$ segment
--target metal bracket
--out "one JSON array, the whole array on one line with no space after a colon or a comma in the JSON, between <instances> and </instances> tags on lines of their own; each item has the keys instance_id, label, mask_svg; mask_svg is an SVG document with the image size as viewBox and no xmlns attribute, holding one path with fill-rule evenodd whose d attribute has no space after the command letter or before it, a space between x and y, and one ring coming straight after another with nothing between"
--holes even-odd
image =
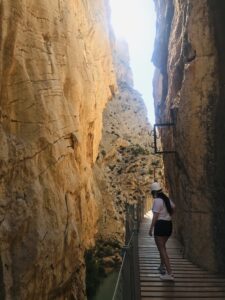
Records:
<instances>
[{"instance_id":1,"label":"metal bracket","mask_svg":"<svg viewBox=\"0 0 225 300\"><path fill-rule=\"evenodd\" d=\"M157 135L156 128L159 127L174 127L175 125L175 123L160 123L162 124L156 123L158 124L154 124L154 130L153 128L154 138L154 148L155 154L168 154L177 152L173 150L171 150L159 151L157 145Z\"/></svg>"}]
</instances>

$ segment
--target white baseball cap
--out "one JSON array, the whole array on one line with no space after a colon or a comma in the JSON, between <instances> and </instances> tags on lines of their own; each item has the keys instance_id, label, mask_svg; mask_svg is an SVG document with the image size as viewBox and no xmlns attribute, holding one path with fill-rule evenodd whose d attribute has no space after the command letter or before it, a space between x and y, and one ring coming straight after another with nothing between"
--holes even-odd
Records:
<instances>
[{"instance_id":1,"label":"white baseball cap","mask_svg":"<svg viewBox=\"0 0 225 300\"><path fill-rule=\"evenodd\" d=\"M155 182L151 184L151 191L160 191L162 189L159 183L157 182Z\"/></svg>"}]
</instances>

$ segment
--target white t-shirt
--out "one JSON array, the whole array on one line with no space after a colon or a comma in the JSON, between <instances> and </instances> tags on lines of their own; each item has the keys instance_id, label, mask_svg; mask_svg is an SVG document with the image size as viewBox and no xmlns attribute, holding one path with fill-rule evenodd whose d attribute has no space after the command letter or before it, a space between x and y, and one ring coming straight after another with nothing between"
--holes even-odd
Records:
<instances>
[{"instance_id":1,"label":"white t-shirt","mask_svg":"<svg viewBox=\"0 0 225 300\"><path fill-rule=\"evenodd\" d=\"M154 213L159 213L158 221L159 220L165 220L170 221L172 219L169 213L168 212L164 202L163 199L159 198L155 198L154 200L152 209L153 213L156 212ZM175 207L174 203L170 200L170 202L173 209Z\"/></svg>"}]
</instances>

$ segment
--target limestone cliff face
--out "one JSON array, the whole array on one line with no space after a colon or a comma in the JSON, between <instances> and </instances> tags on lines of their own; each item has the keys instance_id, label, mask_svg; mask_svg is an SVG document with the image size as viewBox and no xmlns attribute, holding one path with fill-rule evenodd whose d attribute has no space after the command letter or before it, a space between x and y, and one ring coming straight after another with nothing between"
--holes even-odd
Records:
<instances>
[{"instance_id":1,"label":"limestone cliff face","mask_svg":"<svg viewBox=\"0 0 225 300\"><path fill-rule=\"evenodd\" d=\"M98 215L96 203L97 190L92 176L92 167L97 155L102 125L102 112L106 103L111 97L116 85L113 67L110 40L110 28L108 23L106 1L101 0L93 1L70 0L48 1L24 1L12 0L0 2L1 26L0 45L1 49L0 68L1 79L0 118L0 244L1 258L0 262L1 298L12 299L84 299L84 272L83 253L85 248L93 244Z\"/></svg>"},{"instance_id":2,"label":"limestone cliff face","mask_svg":"<svg viewBox=\"0 0 225 300\"><path fill-rule=\"evenodd\" d=\"M225 42L222 30L224 23L224 1L193 0L187 1L176 0L172 1L155 0L158 22L153 60L157 68L154 81L155 91L155 105L157 112L157 122L176 122L173 132L168 133L165 129L161 134L163 147L174 149L177 153L164 156L166 178L170 188L170 192L177 205L176 230L185 247L185 253L197 263L212 270L225 271L225 263L224 256L225 246L223 238L225 234L225 200L224 145L224 91L225 87L224 80L224 52Z\"/></svg>"},{"instance_id":3,"label":"limestone cliff face","mask_svg":"<svg viewBox=\"0 0 225 300\"><path fill-rule=\"evenodd\" d=\"M103 118L103 132L102 139L99 150L99 154L95 168L97 181L101 194L99 205L101 208L98 237L105 239L115 239L124 243L125 217L125 209L126 203L132 204L137 203L146 202L146 208L150 206L151 199L150 194L150 184L153 180L155 167L156 171L155 175L160 182L163 176L162 165L162 161L160 157L151 154L152 152L151 143L152 145L151 126L147 119L147 111L141 96L133 87L132 73L129 66L129 52L125 41L117 41L115 51L115 61L118 83L118 92L107 105L104 111Z\"/></svg>"}]
</instances>

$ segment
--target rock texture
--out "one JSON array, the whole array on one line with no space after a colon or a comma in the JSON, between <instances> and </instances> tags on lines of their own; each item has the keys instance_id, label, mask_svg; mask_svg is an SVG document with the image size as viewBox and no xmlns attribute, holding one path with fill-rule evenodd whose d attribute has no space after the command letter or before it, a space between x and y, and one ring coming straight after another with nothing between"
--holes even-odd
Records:
<instances>
[{"instance_id":1,"label":"rock texture","mask_svg":"<svg viewBox=\"0 0 225 300\"><path fill-rule=\"evenodd\" d=\"M115 75L113 70L107 2L102 0L91 1L71 0L32 1L4 0L0 3L1 25L1 43L0 72L1 76L0 121L0 247L1 257L0 261L1 299L21 299L25 300L36 299L83 299L85 292L84 280L85 268L83 260L84 249L93 244L97 228L98 212L96 202L99 193L93 178L92 167L97 155L101 134L103 108L116 89Z\"/></svg>"},{"instance_id":2,"label":"rock texture","mask_svg":"<svg viewBox=\"0 0 225 300\"><path fill-rule=\"evenodd\" d=\"M176 225L177 234L184 245L186 254L195 262L208 269L225 272L225 261L224 257L225 247L224 239L225 231L225 204L224 137L225 132L224 121L224 66L225 58L224 54L225 40L222 31L224 27L224 1L191 0L187 1L176 0L172 1L155 0L158 23L153 60L157 68L154 81L155 91L155 105L157 112L157 122L176 122L173 130L169 132L165 129L161 131L162 143L163 148L175 149L176 154L164 155L165 173L172 198L175 200L177 206Z\"/></svg>"},{"instance_id":3,"label":"rock texture","mask_svg":"<svg viewBox=\"0 0 225 300\"><path fill-rule=\"evenodd\" d=\"M162 158L152 154L152 137L151 132L152 128L147 119L147 111L140 94L133 88L132 73L129 66L129 52L125 41L117 41L115 49L115 53L114 57L117 75L118 85L118 92L107 105L104 111L103 118L103 133L98 156L97 163L95 167L97 181L101 194L99 205L101 209L98 238L103 239L114 239L119 241L124 245L124 241L125 225L124 227L126 204L143 203L146 210L151 204L151 200L149 188L154 176L160 181L163 181Z\"/></svg>"}]
</instances>

